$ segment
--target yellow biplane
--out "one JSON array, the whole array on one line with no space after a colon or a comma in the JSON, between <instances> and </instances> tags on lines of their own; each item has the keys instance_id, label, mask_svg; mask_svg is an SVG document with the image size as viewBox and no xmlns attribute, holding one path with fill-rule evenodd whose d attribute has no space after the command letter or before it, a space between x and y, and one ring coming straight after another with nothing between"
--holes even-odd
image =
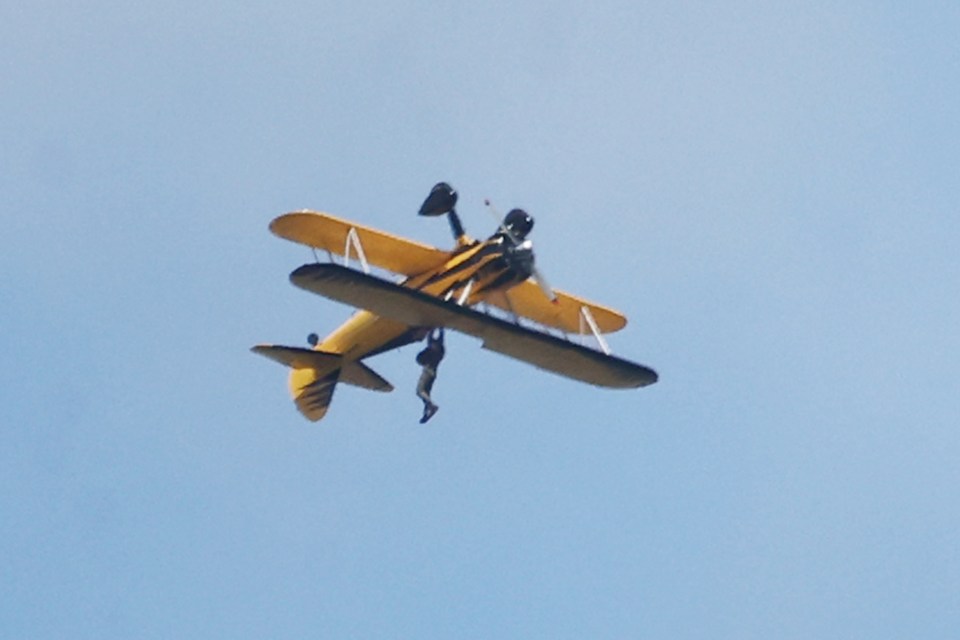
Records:
<instances>
[{"instance_id":1,"label":"yellow biplane","mask_svg":"<svg viewBox=\"0 0 960 640\"><path fill-rule=\"evenodd\" d=\"M551 288L536 267L529 235L534 220L521 209L511 210L490 239L476 241L467 235L454 208L458 194L446 183L437 183L419 210L421 216L447 216L457 246L448 252L320 212L304 211L284 214L271 221L270 230L278 236L328 253L329 261L306 264L291 272L290 280L296 286L359 309L351 318L321 341L311 335L311 348L258 344L251 350L291 368L288 386L298 409L308 420L319 421L327 411L338 381L376 391L391 391L393 386L363 362L372 356L424 339L434 328L445 327L482 339L483 347L573 379L609 388L637 388L655 383L659 377L652 369L612 355L602 335L625 327L626 318L615 310ZM370 264L403 278L397 284L371 273ZM600 350L569 338L569 334L594 335ZM537 328L521 324L521 317L533 322ZM343 265L334 262L334 254L343 256ZM355 258L362 270L348 267Z\"/></svg>"}]
</instances>

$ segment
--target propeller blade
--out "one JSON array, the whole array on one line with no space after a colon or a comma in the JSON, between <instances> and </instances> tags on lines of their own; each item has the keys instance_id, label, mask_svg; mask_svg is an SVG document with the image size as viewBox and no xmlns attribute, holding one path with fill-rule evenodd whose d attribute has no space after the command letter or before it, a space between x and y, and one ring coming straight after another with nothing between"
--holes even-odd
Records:
<instances>
[{"instance_id":1,"label":"propeller blade","mask_svg":"<svg viewBox=\"0 0 960 640\"><path fill-rule=\"evenodd\" d=\"M554 291L540 270L535 265L533 268L533 276L537 284L546 297L555 304L559 301Z\"/></svg>"}]
</instances>

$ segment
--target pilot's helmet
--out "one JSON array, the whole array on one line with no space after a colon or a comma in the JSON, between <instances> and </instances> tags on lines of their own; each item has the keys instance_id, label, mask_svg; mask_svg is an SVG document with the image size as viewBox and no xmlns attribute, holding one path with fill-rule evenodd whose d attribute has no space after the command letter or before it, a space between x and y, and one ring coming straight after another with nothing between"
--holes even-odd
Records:
<instances>
[{"instance_id":1,"label":"pilot's helmet","mask_svg":"<svg viewBox=\"0 0 960 640\"><path fill-rule=\"evenodd\" d=\"M516 239L522 240L529 234L532 229L534 222L533 218L522 209L516 208L508 212L504 220L504 225Z\"/></svg>"}]
</instances>

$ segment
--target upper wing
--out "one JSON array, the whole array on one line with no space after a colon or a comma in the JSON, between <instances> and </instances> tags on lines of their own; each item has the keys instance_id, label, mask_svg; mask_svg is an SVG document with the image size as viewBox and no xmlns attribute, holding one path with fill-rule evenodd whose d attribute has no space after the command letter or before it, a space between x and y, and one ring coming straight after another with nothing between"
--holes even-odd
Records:
<instances>
[{"instance_id":1,"label":"upper wing","mask_svg":"<svg viewBox=\"0 0 960 640\"><path fill-rule=\"evenodd\" d=\"M270 230L277 236L339 255L347 253L349 231L354 230L359 240L365 257L370 263L393 272L410 276L425 272L442 264L449 258L450 254L442 250L320 212L302 211L281 215L270 222ZM352 256L356 258L356 250L351 247Z\"/></svg>"},{"instance_id":2,"label":"upper wing","mask_svg":"<svg viewBox=\"0 0 960 640\"><path fill-rule=\"evenodd\" d=\"M445 326L482 339L484 347L570 378L605 387L624 388L642 387L657 382L657 373L649 368L560 338L526 328L477 311L334 264L310 264L297 269L289 276L294 285L319 294L415 327Z\"/></svg>"},{"instance_id":3,"label":"upper wing","mask_svg":"<svg viewBox=\"0 0 960 640\"><path fill-rule=\"evenodd\" d=\"M579 333L584 327L580 310L587 308L602 333L614 332L623 328L626 324L626 317L612 309L555 289L556 302L550 301L536 283L529 279L511 288L505 294L489 296L485 301L502 309L530 319L543 325L560 329L569 333Z\"/></svg>"}]
</instances>

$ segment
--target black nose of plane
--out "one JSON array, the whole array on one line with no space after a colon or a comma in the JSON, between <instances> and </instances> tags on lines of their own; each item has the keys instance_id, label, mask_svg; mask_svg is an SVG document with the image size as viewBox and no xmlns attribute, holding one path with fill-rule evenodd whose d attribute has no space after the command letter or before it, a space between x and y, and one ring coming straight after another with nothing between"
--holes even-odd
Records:
<instances>
[{"instance_id":1,"label":"black nose of plane","mask_svg":"<svg viewBox=\"0 0 960 640\"><path fill-rule=\"evenodd\" d=\"M533 227L534 219L528 213L521 209L515 208L508 212L504 219L503 226L509 230L511 236L516 240L521 241L529 234Z\"/></svg>"}]
</instances>

